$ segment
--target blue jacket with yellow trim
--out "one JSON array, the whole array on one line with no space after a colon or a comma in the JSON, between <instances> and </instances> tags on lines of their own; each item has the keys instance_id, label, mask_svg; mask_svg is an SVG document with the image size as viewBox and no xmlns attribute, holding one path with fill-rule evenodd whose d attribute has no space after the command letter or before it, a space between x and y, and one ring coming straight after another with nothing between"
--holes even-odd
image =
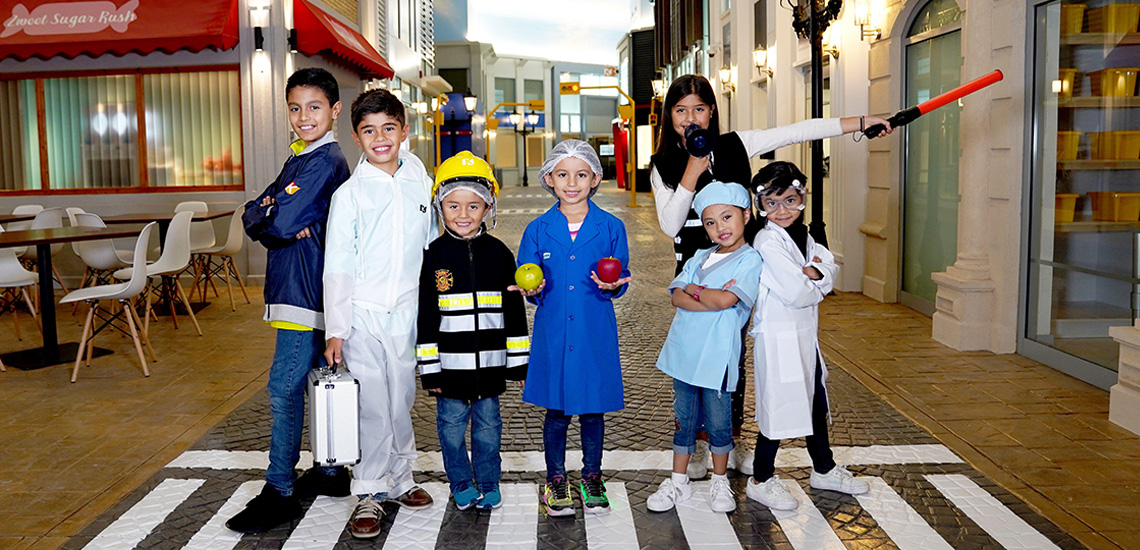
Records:
<instances>
[{"instance_id":1,"label":"blue jacket with yellow trim","mask_svg":"<svg viewBox=\"0 0 1140 550\"><path fill-rule=\"evenodd\" d=\"M514 284L515 259L508 247L498 239L484 232L469 240L458 238L446 230L443 235L433 241L425 252L420 275L417 344L417 360L424 389L440 388L442 397L471 401L501 395L505 390L506 380L526 380L529 356L528 325L524 300L517 291L508 291L507 287Z\"/></svg>"},{"instance_id":2,"label":"blue jacket with yellow trim","mask_svg":"<svg viewBox=\"0 0 1140 550\"><path fill-rule=\"evenodd\" d=\"M322 310L322 285L325 231L332 193L350 176L349 167L338 144L329 134L315 147L299 150L293 145L293 154L285 163L276 180L255 199L248 202L243 217L244 229L251 239L268 248L264 296L266 307L265 320L290 322L320 330L324 329ZM294 237L308 227L313 237L300 239ZM261 201L266 195L274 198L273 204L261 207Z\"/></svg>"}]
</instances>

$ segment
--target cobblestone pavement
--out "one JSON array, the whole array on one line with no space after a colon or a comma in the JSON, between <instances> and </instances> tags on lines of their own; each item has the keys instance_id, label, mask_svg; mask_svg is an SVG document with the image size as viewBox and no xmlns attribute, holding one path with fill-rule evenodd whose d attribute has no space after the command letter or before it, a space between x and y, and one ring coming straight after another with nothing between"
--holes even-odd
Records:
<instances>
[{"instance_id":1,"label":"cobblestone pavement","mask_svg":"<svg viewBox=\"0 0 1140 550\"><path fill-rule=\"evenodd\" d=\"M796 513L775 513L745 497L746 476L729 472L739 509L731 514L713 514L701 498L666 514L647 513L644 501L668 475L668 452L672 438L671 381L653 367L673 314L664 290L673 273L670 241L661 235L651 204L629 209L628 196L606 189L595 200L627 223L634 281L629 292L616 302L625 382L626 409L606 416L606 474L615 512L603 517L544 518L537 507L537 487L544 479L541 457L542 409L520 402L520 391L512 388L502 399L504 467L503 481L507 505L495 512L458 511L446 501L446 480L439 463L433 401L421 393L412 412L420 454L417 479L439 497L436 508L412 513L386 503L385 528L377 539L356 542L343 528L354 499L307 500L305 518L260 535L237 536L220 525L260 488L269 436L268 405L264 393L250 400L204 436L182 458L161 471L68 542L63 548L136 548L293 549L384 547L489 548L799 548L1082 548L1078 542L970 466L840 368L832 368L829 389L834 415L830 441L855 475L877 477L871 494L859 498L808 488L809 465L804 459L802 440L787 441L777 470L804 502ZM514 247L527 223L553 202L539 187L506 189L495 235ZM578 448L576 427L571 429L570 449ZM746 441L755 436L755 429L746 422Z\"/></svg>"}]
</instances>

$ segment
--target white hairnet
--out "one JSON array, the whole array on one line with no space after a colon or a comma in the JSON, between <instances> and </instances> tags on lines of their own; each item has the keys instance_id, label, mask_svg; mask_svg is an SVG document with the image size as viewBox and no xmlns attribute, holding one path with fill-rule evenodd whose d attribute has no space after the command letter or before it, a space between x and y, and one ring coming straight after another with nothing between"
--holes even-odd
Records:
<instances>
[{"instance_id":1,"label":"white hairnet","mask_svg":"<svg viewBox=\"0 0 1140 550\"><path fill-rule=\"evenodd\" d=\"M603 173L600 159L592 146L581 140L569 139L561 142L552 149L541 168L539 176L542 187L554 196L554 189L547 183L545 176L551 173L562 160L571 157L579 158L587 163L595 175L599 175ZM599 187L593 187L588 195L592 197Z\"/></svg>"},{"instance_id":2,"label":"white hairnet","mask_svg":"<svg viewBox=\"0 0 1140 550\"><path fill-rule=\"evenodd\" d=\"M496 200L490 187L490 182L480 183L459 178L455 178L441 184L437 190L434 201L434 205L442 220L443 212L442 201L451 193L457 190L467 190L476 194L487 204L488 208L484 221L489 220L488 227L493 230L497 223Z\"/></svg>"}]
</instances>

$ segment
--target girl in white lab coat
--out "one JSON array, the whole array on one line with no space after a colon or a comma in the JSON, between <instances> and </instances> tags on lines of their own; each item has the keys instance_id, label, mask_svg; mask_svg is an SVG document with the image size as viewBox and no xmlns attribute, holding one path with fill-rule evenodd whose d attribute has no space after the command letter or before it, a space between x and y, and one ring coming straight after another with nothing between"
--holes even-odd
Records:
<instances>
[{"instance_id":1,"label":"girl in white lab coat","mask_svg":"<svg viewBox=\"0 0 1140 550\"><path fill-rule=\"evenodd\" d=\"M752 243L763 259L759 292L753 315L756 414L759 425L752 476L748 481L746 493L750 498L777 510L793 510L799 503L774 473L775 459L781 439L806 437L808 451L813 463L810 484L812 488L854 494L864 494L870 486L834 462L827 435L829 415L825 384L827 374L818 342L818 305L832 289L838 268L831 253L812 239L802 218L807 178L793 163L773 162L760 170L751 181L763 226Z\"/></svg>"}]
</instances>

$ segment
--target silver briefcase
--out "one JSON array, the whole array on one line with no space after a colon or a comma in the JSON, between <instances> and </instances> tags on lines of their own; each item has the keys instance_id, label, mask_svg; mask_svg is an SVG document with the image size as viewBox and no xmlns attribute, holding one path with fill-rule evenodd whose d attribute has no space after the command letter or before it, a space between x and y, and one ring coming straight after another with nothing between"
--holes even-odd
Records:
<instances>
[{"instance_id":1,"label":"silver briefcase","mask_svg":"<svg viewBox=\"0 0 1140 550\"><path fill-rule=\"evenodd\" d=\"M342 365L340 369L327 367L311 370L308 375L309 389L309 437L315 464L325 466L355 464L361 461L359 438L359 404L360 384Z\"/></svg>"}]
</instances>

